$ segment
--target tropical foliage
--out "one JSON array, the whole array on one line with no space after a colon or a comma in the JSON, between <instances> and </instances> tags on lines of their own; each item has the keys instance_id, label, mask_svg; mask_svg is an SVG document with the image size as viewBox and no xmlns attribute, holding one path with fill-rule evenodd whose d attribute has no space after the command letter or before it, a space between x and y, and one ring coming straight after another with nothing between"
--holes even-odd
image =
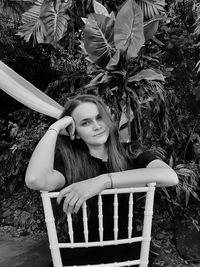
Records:
<instances>
[{"instance_id":1,"label":"tropical foliage","mask_svg":"<svg viewBox=\"0 0 200 267\"><path fill-rule=\"evenodd\" d=\"M169 205L173 211L177 208L183 210L191 201L199 199L199 179L200 139L199 110L196 100L199 100L199 76L198 72L199 46L198 42L199 28L199 8L198 1L187 1L183 0L175 1L144 0L130 1L104 1L100 2L88 0L64 1L36 0L20 2L32 2L31 7L27 5L22 16L22 23L18 31L18 36L15 35L17 25L14 19L6 19L1 13L0 22L2 37L0 41L1 49L1 59L22 75L54 98L59 102L63 104L69 96L82 92L88 92L102 96L110 107L121 128L121 134L123 141L129 142L135 139L153 149L176 170L181 183L174 189L166 190L161 192L162 197ZM33 149L48 124L44 117L28 112L20 106L17 112L5 109L1 116L1 177L7 175L7 179L1 178L1 188L8 188L13 189L17 183L23 183L24 172ZM16 1L2 1L4 10L8 9L8 2L12 3ZM1 103L6 107L6 102L4 97ZM48 75L44 74L44 70L48 71Z\"/></svg>"},{"instance_id":2,"label":"tropical foliage","mask_svg":"<svg viewBox=\"0 0 200 267\"><path fill-rule=\"evenodd\" d=\"M27 114L27 110L22 110L14 112L9 116L12 121L11 121L6 125L5 121L1 121L1 150L2 152L0 158L1 167L1 171L0 188L4 191L8 190L12 193L16 188L19 188L19 185L24 183L23 177L25 172L28 161L31 155L31 150L33 150L36 144L39 140L43 132L46 127L46 119L42 116L30 110ZM5 139L6 132L10 139ZM31 122L29 119L30 115L32 117ZM40 123L38 125L38 119L40 119ZM18 121L18 117L22 120ZM15 120L17 122L11 122Z\"/></svg>"},{"instance_id":3,"label":"tropical foliage","mask_svg":"<svg viewBox=\"0 0 200 267\"><path fill-rule=\"evenodd\" d=\"M13 21L18 22L20 21L22 13L25 12L26 9L31 8L29 7L33 4L34 0L0 0L0 12L8 17L10 17Z\"/></svg>"},{"instance_id":4,"label":"tropical foliage","mask_svg":"<svg viewBox=\"0 0 200 267\"><path fill-rule=\"evenodd\" d=\"M105 7L95 0L79 1L81 0L75 1L68 0L66 1L58 0L54 1L50 0L37 0L32 7L23 14L22 19L22 25L19 30L19 35L24 37L25 41L29 41L32 36L34 43L50 43L54 45L61 39L64 37L67 31L75 30L80 29L83 25L80 20L81 17L85 17L93 11L99 14L109 14ZM138 0L137 2L142 8L145 20L150 19L165 12L164 10L165 2L164 0L160 1L158 0L154 1L150 1ZM116 9L120 9L120 6L116 6Z\"/></svg>"},{"instance_id":5,"label":"tropical foliage","mask_svg":"<svg viewBox=\"0 0 200 267\"><path fill-rule=\"evenodd\" d=\"M164 104L165 99L161 82L165 82L162 73L158 69L150 68L143 69L140 62L144 60L144 56L141 52L139 59L138 54L146 41L153 38L158 28L159 21L163 19L165 1L129 1L117 8L118 12L109 11L101 4L95 0L87 2L85 6L82 5L82 10L76 8L78 2L64 1L37 0L31 8L23 14L21 27L18 34L28 41L32 38L35 43L50 43L54 46L57 46L59 41L66 37L69 27L80 29L85 25L84 30L84 43L80 45L88 55L89 60L96 64L96 67L91 64L87 67L88 73L92 80L85 88L87 91L104 86L104 94L97 92L104 97L108 98L110 102L115 104L111 107L115 114L116 118L123 128L128 121L128 136L124 137L129 142L135 133L140 140L143 139L142 127L141 123L142 117L142 106L147 110L160 110L160 103ZM131 132L131 122L133 118L133 113L136 114L134 120L136 130L134 134ZM152 104L155 100L158 104L152 109ZM149 57L148 62L157 60ZM78 23L80 16L84 22Z\"/></svg>"},{"instance_id":6,"label":"tropical foliage","mask_svg":"<svg viewBox=\"0 0 200 267\"><path fill-rule=\"evenodd\" d=\"M77 19L80 11L80 6L77 10L76 8L78 5L78 1L74 2L70 0L66 1L58 0L59 1L43 0L37 0L32 7L23 14L22 19L22 25L19 30L19 35L24 37L25 41L29 41L32 36L32 38L34 43L50 43L55 46L59 40L63 37L67 30L69 26L69 22L70 20L73 28L73 22L70 18L70 14L73 14L76 9L77 15L75 18ZM84 9L83 4L80 0L81 7Z\"/></svg>"},{"instance_id":7,"label":"tropical foliage","mask_svg":"<svg viewBox=\"0 0 200 267\"><path fill-rule=\"evenodd\" d=\"M98 3L98 7L94 6L95 13L89 15L87 19L84 19L85 24L84 33L84 43L82 46L87 54L89 59L88 68L89 73L92 79L85 87L88 92L97 88L98 94L105 97L122 129L128 124L128 128L126 133L127 137L123 136L124 141L129 142L135 137L142 141L143 137L142 123L142 111L147 111L154 110L151 105L154 99L157 103L156 106L159 111L161 102L165 105L165 99L162 84L164 77L159 69L154 67L150 68L142 66L146 56L144 51L141 50L145 42L153 37L158 27L158 21L164 18L160 16L152 19L144 24L143 13L137 2L131 1L127 1L120 9L115 17L114 13L110 13ZM148 66L156 60L153 55L148 57Z\"/></svg>"}]
</instances>

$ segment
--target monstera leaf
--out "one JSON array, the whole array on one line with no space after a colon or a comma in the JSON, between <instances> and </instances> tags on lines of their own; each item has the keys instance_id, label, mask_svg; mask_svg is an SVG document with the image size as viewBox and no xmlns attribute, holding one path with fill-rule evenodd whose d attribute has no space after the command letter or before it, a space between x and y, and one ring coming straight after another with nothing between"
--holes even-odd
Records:
<instances>
[{"instance_id":1,"label":"monstera leaf","mask_svg":"<svg viewBox=\"0 0 200 267\"><path fill-rule=\"evenodd\" d=\"M143 11L144 16L145 20L148 20L154 17L155 16L159 15L166 12L165 11L164 8L166 4L165 1L166 0L136 0L136 1Z\"/></svg>"},{"instance_id":2,"label":"monstera leaf","mask_svg":"<svg viewBox=\"0 0 200 267\"><path fill-rule=\"evenodd\" d=\"M32 35L35 42L42 43L50 43L54 44L59 41L62 37L67 28L67 22L69 18L67 14L65 14L66 9L70 7L72 1L70 0L64 2L61 0L54 1L48 0L37 0L34 4L28 11L23 14L22 19L22 25L19 29L18 35L22 36L28 42Z\"/></svg>"},{"instance_id":3,"label":"monstera leaf","mask_svg":"<svg viewBox=\"0 0 200 267\"><path fill-rule=\"evenodd\" d=\"M131 58L132 57L136 57L144 42L143 23L143 17L141 9L136 3L134 0L128 0L123 6L118 13L116 17L114 29L114 40L116 48L117 48L122 51L126 51L127 55L127 59Z\"/></svg>"},{"instance_id":4,"label":"monstera leaf","mask_svg":"<svg viewBox=\"0 0 200 267\"><path fill-rule=\"evenodd\" d=\"M115 53L114 42L114 20L106 16L98 14L91 14L88 18L85 26L84 33L84 43L85 49L90 59L99 66L103 68L105 68L108 63L114 54Z\"/></svg>"}]
</instances>

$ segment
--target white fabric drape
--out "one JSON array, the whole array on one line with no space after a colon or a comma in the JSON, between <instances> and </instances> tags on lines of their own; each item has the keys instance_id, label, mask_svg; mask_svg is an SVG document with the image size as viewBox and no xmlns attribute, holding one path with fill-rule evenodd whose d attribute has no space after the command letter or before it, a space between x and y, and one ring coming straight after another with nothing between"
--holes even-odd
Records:
<instances>
[{"instance_id":1,"label":"white fabric drape","mask_svg":"<svg viewBox=\"0 0 200 267\"><path fill-rule=\"evenodd\" d=\"M0 61L0 88L12 97L16 99L18 101L30 108L36 111L57 119L59 118L63 110L63 107L51 98L31 84L31 83L26 80L7 66L7 65Z\"/></svg>"}]
</instances>

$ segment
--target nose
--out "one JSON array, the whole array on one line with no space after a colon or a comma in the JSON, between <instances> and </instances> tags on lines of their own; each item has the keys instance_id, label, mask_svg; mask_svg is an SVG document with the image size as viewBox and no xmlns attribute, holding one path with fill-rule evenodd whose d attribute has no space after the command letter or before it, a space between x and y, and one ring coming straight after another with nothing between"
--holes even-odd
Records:
<instances>
[{"instance_id":1,"label":"nose","mask_svg":"<svg viewBox=\"0 0 200 267\"><path fill-rule=\"evenodd\" d=\"M98 123L99 122L95 120L93 125L93 129L96 130L100 129L101 127L102 126Z\"/></svg>"}]
</instances>

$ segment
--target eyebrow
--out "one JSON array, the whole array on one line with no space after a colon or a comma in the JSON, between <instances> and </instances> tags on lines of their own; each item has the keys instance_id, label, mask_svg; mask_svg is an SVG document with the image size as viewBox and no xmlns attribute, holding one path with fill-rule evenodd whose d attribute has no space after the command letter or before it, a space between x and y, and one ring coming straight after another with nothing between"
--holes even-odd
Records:
<instances>
[{"instance_id":1,"label":"eyebrow","mask_svg":"<svg viewBox=\"0 0 200 267\"><path fill-rule=\"evenodd\" d=\"M86 118L82 119L79 123L81 123L88 120L91 120L91 118ZM102 114L98 113L95 117L96 118L100 115Z\"/></svg>"}]
</instances>

